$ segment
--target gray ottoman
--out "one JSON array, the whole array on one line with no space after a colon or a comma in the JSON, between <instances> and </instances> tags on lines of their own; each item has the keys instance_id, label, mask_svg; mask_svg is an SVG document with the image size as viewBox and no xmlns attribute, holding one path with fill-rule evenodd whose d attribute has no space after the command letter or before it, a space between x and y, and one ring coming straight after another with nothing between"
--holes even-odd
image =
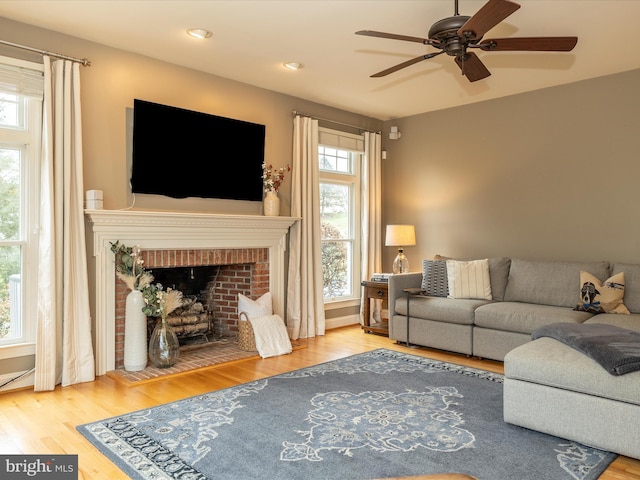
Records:
<instances>
[{"instance_id":1,"label":"gray ottoman","mask_svg":"<svg viewBox=\"0 0 640 480\"><path fill-rule=\"evenodd\" d=\"M597 363L576 350L550 338L541 338L516 348L506 355L504 361L504 420L510 423L634 458L640 459L640 371L613 377Z\"/></svg>"}]
</instances>

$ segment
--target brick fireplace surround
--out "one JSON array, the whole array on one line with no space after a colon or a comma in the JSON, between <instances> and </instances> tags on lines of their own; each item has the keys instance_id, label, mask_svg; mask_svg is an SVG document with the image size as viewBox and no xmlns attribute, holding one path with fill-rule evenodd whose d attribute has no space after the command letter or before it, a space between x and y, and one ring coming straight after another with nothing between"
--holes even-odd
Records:
<instances>
[{"instance_id":1,"label":"brick fireplace surround","mask_svg":"<svg viewBox=\"0 0 640 480\"><path fill-rule=\"evenodd\" d=\"M223 337L237 336L237 300L239 292L250 298L257 298L269 291L269 263L268 248L244 248L244 249L154 250L143 250L141 254L145 267L152 271L157 268L215 266L220 267L216 282L214 297L215 310L213 311L215 325ZM115 336L115 369L123 368L124 362L125 305L129 290L121 280L116 279Z\"/></svg>"},{"instance_id":2,"label":"brick fireplace surround","mask_svg":"<svg viewBox=\"0 0 640 480\"><path fill-rule=\"evenodd\" d=\"M249 276L250 287L242 290L254 298L268 291L272 294L275 313L284 317L284 272L288 229L297 220L290 217L269 217L249 215L228 215L163 212L86 210L90 294L97 376L123 366L124 300L127 290L123 283L116 279L111 242L118 240L128 246L139 245L147 268L214 265L226 265L220 274L230 281L221 283L227 291L221 290L219 294L220 307L216 313L231 332L235 328L238 286L234 282L244 283Z\"/></svg>"}]
</instances>

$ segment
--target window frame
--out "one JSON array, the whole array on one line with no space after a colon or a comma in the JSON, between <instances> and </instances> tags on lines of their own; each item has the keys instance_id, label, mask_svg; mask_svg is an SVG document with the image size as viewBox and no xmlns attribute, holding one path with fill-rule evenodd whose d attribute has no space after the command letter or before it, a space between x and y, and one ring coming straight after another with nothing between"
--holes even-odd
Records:
<instances>
[{"instance_id":1,"label":"window frame","mask_svg":"<svg viewBox=\"0 0 640 480\"><path fill-rule=\"evenodd\" d=\"M0 240L0 246L19 246L21 250L21 337L0 340L0 359L13 358L35 354L36 321L37 314L38 282L38 242L39 230L40 170L42 115L42 99L14 92L5 92L20 97L24 109L23 126L7 125L0 125L0 148L21 150L20 167L20 227L17 239ZM37 71L43 71L43 65L0 57L0 63L28 68Z\"/></svg>"},{"instance_id":2,"label":"window frame","mask_svg":"<svg viewBox=\"0 0 640 480\"><path fill-rule=\"evenodd\" d=\"M361 207L361 188L362 182L361 175L364 152L354 148L350 148L350 145L364 144L364 137L362 136L320 127L320 134L318 144L318 181L319 185L323 183L348 186L350 191L350 210L349 214L351 221L349 227L349 238L342 240L351 242L352 247L350 268L352 273L351 295L332 298L323 298L325 310L331 310L359 305L361 300L360 286L361 282L361 259L362 229L360 213ZM328 171L320 169L320 147L336 149L349 152L352 164L352 173ZM330 141L322 142L323 137L331 139L338 138L337 142ZM349 146L340 145L340 140L345 141Z\"/></svg>"}]
</instances>

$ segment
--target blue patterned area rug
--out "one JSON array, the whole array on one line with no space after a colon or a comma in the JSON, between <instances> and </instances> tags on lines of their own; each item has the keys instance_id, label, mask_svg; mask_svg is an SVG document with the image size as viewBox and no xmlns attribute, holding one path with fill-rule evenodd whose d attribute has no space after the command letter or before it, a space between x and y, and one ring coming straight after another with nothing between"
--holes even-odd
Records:
<instances>
[{"instance_id":1,"label":"blue patterned area rug","mask_svg":"<svg viewBox=\"0 0 640 480\"><path fill-rule=\"evenodd\" d=\"M257 381L81 426L77 429L104 454L133 479L352 479L366 479L452 472L469 474L483 480L596 480L617 455L505 423L502 419L502 375L384 349L380 349Z\"/></svg>"}]
</instances>

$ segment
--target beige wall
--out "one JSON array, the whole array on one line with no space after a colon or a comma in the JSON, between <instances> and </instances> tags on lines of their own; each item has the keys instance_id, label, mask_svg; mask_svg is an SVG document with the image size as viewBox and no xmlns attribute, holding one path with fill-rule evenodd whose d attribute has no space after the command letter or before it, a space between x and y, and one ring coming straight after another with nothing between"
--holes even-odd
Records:
<instances>
[{"instance_id":1,"label":"beige wall","mask_svg":"<svg viewBox=\"0 0 640 480\"><path fill-rule=\"evenodd\" d=\"M266 125L265 160L277 167L291 163L292 139L292 110L351 124L370 130L381 130L381 121L306 101L131 53L8 20L0 17L0 30L4 40L90 60L91 67L81 67L84 170L85 190L96 189L104 191L104 209L121 209L129 206L128 177L126 158L126 109L132 107L135 98L262 124ZM261 214L261 202L251 202L204 199L174 199L153 195L137 195L135 208L222 213ZM290 182L285 180L281 193L281 214L289 215ZM0 54L19 55L27 59L39 59L39 55L27 54L12 48L0 47ZM240 171L238 179L225 179L212 177L212 181L241 181Z\"/></svg>"},{"instance_id":2,"label":"beige wall","mask_svg":"<svg viewBox=\"0 0 640 480\"><path fill-rule=\"evenodd\" d=\"M385 122L385 147L389 155L383 163L384 192L383 223L415 223L418 246L405 249L413 271L420 271L422 259L438 254L470 257L505 256L562 260L606 260L640 263L640 70L628 72L471 105ZM384 270L389 271L396 252L385 247ZM398 125L402 138L392 142L387 135L390 125Z\"/></svg>"}]
</instances>

